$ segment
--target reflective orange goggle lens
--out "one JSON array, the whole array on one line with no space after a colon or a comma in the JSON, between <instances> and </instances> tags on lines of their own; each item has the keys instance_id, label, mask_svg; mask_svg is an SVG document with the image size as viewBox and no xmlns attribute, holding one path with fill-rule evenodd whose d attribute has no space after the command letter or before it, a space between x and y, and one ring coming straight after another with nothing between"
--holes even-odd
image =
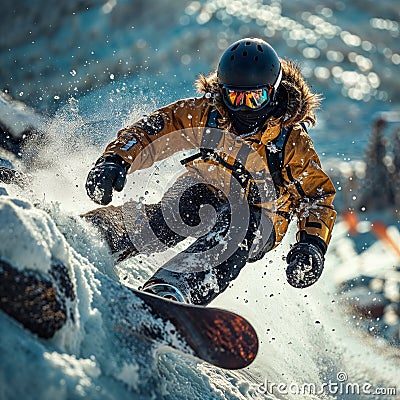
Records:
<instances>
[{"instance_id":1,"label":"reflective orange goggle lens","mask_svg":"<svg viewBox=\"0 0 400 400\"><path fill-rule=\"evenodd\" d=\"M263 88L255 90L247 91L243 91L225 88L223 90L225 99L230 107L234 109L238 109L242 107L242 106L246 106L251 109L257 109L262 107L270 101L273 88Z\"/></svg>"}]
</instances>

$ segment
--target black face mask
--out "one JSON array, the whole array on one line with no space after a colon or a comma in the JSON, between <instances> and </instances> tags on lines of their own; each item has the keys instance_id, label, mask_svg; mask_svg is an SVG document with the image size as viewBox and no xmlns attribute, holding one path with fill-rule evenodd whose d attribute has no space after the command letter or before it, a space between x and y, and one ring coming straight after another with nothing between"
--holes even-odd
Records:
<instances>
[{"instance_id":1,"label":"black face mask","mask_svg":"<svg viewBox=\"0 0 400 400\"><path fill-rule=\"evenodd\" d=\"M266 107L259 110L241 110L233 111L229 109L228 110L229 117L231 118L233 126L236 132L241 135L256 131L262 127L269 116L274 106L267 105Z\"/></svg>"},{"instance_id":2,"label":"black face mask","mask_svg":"<svg viewBox=\"0 0 400 400\"><path fill-rule=\"evenodd\" d=\"M259 110L239 110L235 111L227 109L229 116L232 121L233 126L236 132L240 135L256 132L264 125L267 119L271 116L278 119L285 112L287 103L287 97L286 90L280 86L277 93L275 102L266 106Z\"/></svg>"}]
</instances>

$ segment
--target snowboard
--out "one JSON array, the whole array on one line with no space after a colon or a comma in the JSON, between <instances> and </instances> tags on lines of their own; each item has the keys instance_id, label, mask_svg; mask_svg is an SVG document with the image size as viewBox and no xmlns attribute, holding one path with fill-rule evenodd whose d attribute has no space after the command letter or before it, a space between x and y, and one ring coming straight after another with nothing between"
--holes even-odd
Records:
<instances>
[{"instance_id":1,"label":"snowboard","mask_svg":"<svg viewBox=\"0 0 400 400\"><path fill-rule=\"evenodd\" d=\"M130 291L143 302L145 306L155 318L160 318L163 325L167 327L170 322L175 328L174 336L180 340L171 340L165 343L165 333L155 329L149 329L144 326L132 334L161 344L166 344L177 350L224 369L239 369L247 367L256 357L258 350L258 338L255 330L247 320L238 314L222 309L182 303L166 299L128 287ZM188 345L182 347L181 339Z\"/></svg>"}]
</instances>

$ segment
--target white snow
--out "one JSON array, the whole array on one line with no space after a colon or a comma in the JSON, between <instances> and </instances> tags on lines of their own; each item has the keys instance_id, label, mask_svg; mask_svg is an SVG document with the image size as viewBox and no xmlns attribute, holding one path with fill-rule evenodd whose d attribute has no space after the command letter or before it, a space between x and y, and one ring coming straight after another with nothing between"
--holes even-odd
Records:
<instances>
[{"instance_id":1,"label":"white snow","mask_svg":"<svg viewBox=\"0 0 400 400\"><path fill-rule=\"evenodd\" d=\"M14 265L21 270L26 269L36 270L44 272L48 271L52 260L57 260L68 266L69 254L66 241L61 233L57 229L53 220L44 212L34 207L30 202L23 200L4 196L0 196L0 219L2 222L2 228L0 231L0 253L2 258Z\"/></svg>"},{"instance_id":2,"label":"white snow","mask_svg":"<svg viewBox=\"0 0 400 400\"><path fill-rule=\"evenodd\" d=\"M138 384L139 376L138 374L139 366L135 364L129 364L125 362L124 361L122 369L119 374L118 373L116 377L134 390L138 390Z\"/></svg>"},{"instance_id":3,"label":"white snow","mask_svg":"<svg viewBox=\"0 0 400 400\"><path fill-rule=\"evenodd\" d=\"M32 109L21 102L11 100L7 95L0 91L0 113L2 121L11 133L16 138L21 138L25 132L33 129L39 131L43 130L47 119L38 114Z\"/></svg>"}]
</instances>

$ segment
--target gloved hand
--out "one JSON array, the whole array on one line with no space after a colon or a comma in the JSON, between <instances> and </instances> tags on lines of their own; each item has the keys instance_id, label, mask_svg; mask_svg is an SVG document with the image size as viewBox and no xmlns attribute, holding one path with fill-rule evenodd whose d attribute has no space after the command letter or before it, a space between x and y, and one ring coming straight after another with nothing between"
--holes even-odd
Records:
<instances>
[{"instance_id":1,"label":"gloved hand","mask_svg":"<svg viewBox=\"0 0 400 400\"><path fill-rule=\"evenodd\" d=\"M286 259L288 264L288 266L286 270L287 280L290 285L297 288L305 288L315 283L321 275L324 267L324 251L322 250L323 246L319 246L317 243L310 241L305 241L303 242L299 242L294 245L289 252Z\"/></svg>"},{"instance_id":2,"label":"gloved hand","mask_svg":"<svg viewBox=\"0 0 400 400\"><path fill-rule=\"evenodd\" d=\"M89 172L86 183L86 190L89 197L95 202L102 205L108 205L112 200L112 195L113 189L120 192L124 188L126 181L126 175L129 168L129 164L125 162L122 158L116 155L107 155L100 158Z\"/></svg>"}]
</instances>

